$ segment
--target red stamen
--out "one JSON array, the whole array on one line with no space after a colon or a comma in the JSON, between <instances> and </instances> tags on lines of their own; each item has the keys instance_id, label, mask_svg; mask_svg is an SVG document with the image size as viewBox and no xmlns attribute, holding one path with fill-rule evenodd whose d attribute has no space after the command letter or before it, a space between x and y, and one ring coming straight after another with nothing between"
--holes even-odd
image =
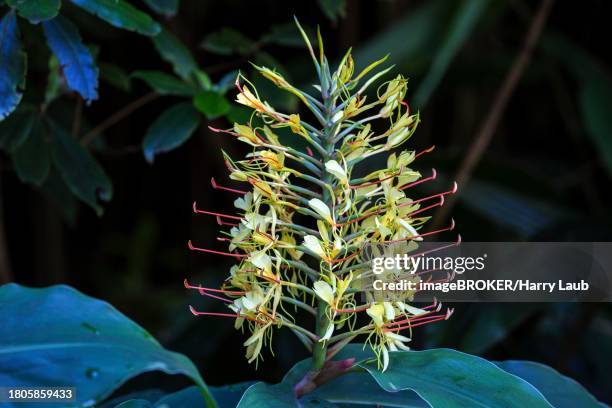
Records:
<instances>
[{"instance_id":1,"label":"red stamen","mask_svg":"<svg viewBox=\"0 0 612 408\"><path fill-rule=\"evenodd\" d=\"M242 217L234 216L221 213L212 212L198 209L195 201L193 204L193 212L197 214L202 214L211 215L219 217L223 217L231 219L240 220L242 220Z\"/></svg>"},{"instance_id":2,"label":"red stamen","mask_svg":"<svg viewBox=\"0 0 612 408\"><path fill-rule=\"evenodd\" d=\"M436 170L432 168L432 175L426 178L421 179L413 182L401 187L400 190L404 190L415 186L424 183L428 181L435 180L437 176L437 174Z\"/></svg>"},{"instance_id":3,"label":"red stamen","mask_svg":"<svg viewBox=\"0 0 612 408\"><path fill-rule=\"evenodd\" d=\"M214 189L216 189L223 190L240 194L246 194L247 192L242 190L230 188L217 184L214 177L212 177L211 180L211 184Z\"/></svg>"},{"instance_id":4,"label":"red stamen","mask_svg":"<svg viewBox=\"0 0 612 408\"><path fill-rule=\"evenodd\" d=\"M314 156L313 152L310 147L306 147L306 151L307 153L310 157L314 157Z\"/></svg>"},{"instance_id":5,"label":"red stamen","mask_svg":"<svg viewBox=\"0 0 612 408\"><path fill-rule=\"evenodd\" d=\"M401 174L401 172L395 172L395 173L382 179L376 181L366 182L356 185L350 185L349 187L352 189L356 189L373 185L379 184L385 181L393 178Z\"/></svg>"},{"instance_id":6,"label":"red stamen","mask_svg":"<svg viewBox=\"0 0 612 408\"><path fill-rule=\"evenodd\" d=\"M247 292L241 291L234 291L228 290L218 289L203 287L199 285L198 286L194 286L189 284L187 279L185 279L184 282L185 288L189 289L204 290L208 291L233 295L243 295Z\"/></svg>"},{"instance_id":7,"label":"red stamen","mask_svg":"<svg viewBox=\"0 0 612 408\"><path fill-rule=\"evenodd\" d=\"M233 257L238 259L247 257L249 255L243 254L238 254L226 252L218 251L204 248L194 247L190 239L188 242L188 246L190 250L220 255Z\"/></svg>"},{"instance_id":8,"label":"red stamen","mask_svg":"<svg viewBox=\"0 0 612 408\"><path fill-rule=\"evenodd\" d=\"M429 153L435 149L435 145L432 145L430 148L426 149L415 155L415 159L419 157L424 154Z\"/></svg>"},{"instance_id":9,"label":"red stamen","mask_svg":"<svg viewBox=\"0 0 612 408\"><path fill-rule=\"evenodd\" d=\"M189 308L192 314L196 316L203 315L215 316L228 317L235 318L244 317L237 314L226 313L212 312L201 312L197 311L190 304Z\"/></svg>"},{"instance_id":10,"label":"red stamen","mask_svg":"<svg viewBox=\"0 0 612 408\"><path fill-rule=\"evenodd\" d=\"M236 227L240 225L237 223L232 223L226 222L221 219L221 217L217 216L216 218L218 225L225 226L229 226Z\"/></svg>"}]
</instances>

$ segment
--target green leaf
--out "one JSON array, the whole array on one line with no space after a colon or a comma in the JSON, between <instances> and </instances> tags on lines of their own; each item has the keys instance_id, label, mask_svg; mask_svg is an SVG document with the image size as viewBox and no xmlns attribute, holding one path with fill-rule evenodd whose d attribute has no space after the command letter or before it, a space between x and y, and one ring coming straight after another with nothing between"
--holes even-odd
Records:
<instances>
[{"instance_id":1,"label":"green leaf","mask_svg":"<svg viewBox=\"0 0 612 408\"><path fill-rule=\"evenodd\" d=\"M136 71L130 75L131 77L143 80L154 90L158 93L164 95L192 96L198 91L194 87L173 76L172 76L160 71Z\"/></svg>"},{"instance_id":2,"label":"green leaf","mask_svg":"<svg viewBox=\"0 0 612 408\"><path fill-rule=\"evenodd\" d=\"M13 161L18 178L23 182L30 183L40 186L46 179L49 174L50 166L51 162L49 145L45 138L44 128L39 119L34 124L30 133L25 141L13 154Z\"/></svg>"},{"instance_id":3,"label":"green leaf","mask_svg":"<svg viewBox=\"0 0 612 408\"><path fill-rule=\"evenodd\" d=\"M10 153L15 151L26 139L29 135L36 117L36 110L32 107L25 107L19 109L11 116L0 123L0 148Z\"/></svg>"},{"instance_id":4,"label":"green leaf","mask_svg":"<svg viewBox=\"0 0 612 408\"><path fill-rule=\"evenodd\" d=\"M98 163L93 156L76 141L71 135L54 123L51 123L52 143L52 158L55 165L59 170L68 188L80 199L92 207L99 216L103 213L103 208L100 204L99 200L108 201L112 198L113 192L113 187L103 168Z\"/></svg>"},{"instance_id":5,"label":"green leaf","mask_svg":"<svg viewBox=\"0 0 612 408\"><path fill-rule=\"evenodd\" d=\"M130 399L132 400L125 401L115 406L115 408L152 408L153 406L148 400L140 399Z\"/></svg>"},{"instance_id":6,"label":"green leaf","mask_svg":"<svg viewBox=\"0 0 612 408\"><path fill-rule=\"evenodd\" d=\"M61 4L61 0L7 0L7 4L17 10L20 16L30 21L31 23L36 24L42 21L51 19L58 15Z\"/></svg>"},{"instance_id":7,"label":"green leaf","mask_svg":"<svg viewBox=\"0 0 612 408\"><path fill-rule=\"evenodd\" d=\"M346 0L318 0L319 6L327 18L335 22L339 16L344 18L346 11Z\"/></svg>"},{"instance_id":8,"label":"green leaf","mask_svg":"<svg viewBox=\"0 0 612 408\"><path fill-rule=\"evenodd\" d=\"M200 118L197 112L190 103L185 102L174 105L162 113L150 126L143 141L143 152L146 159L149 163L152 163L156 154L167 152L181 145L189 139L197 127Z\"/></svg>"},{"instance_id":9,"label":"green leaf","mask_svg":"<svg viewBox=\"0 0 612 408\"><path fill-rule=\"evenodd\" d=\"M432 349L424 351L394 352L389 353L389 365L385 373L379 369L376 361L367 361L357 364L369 372L384 390L391 392L411 389L432 406L450 408L471 406L494 407L552 407L539 391L527 382L502 370L494 364L482 358L449 349Z\"/></svg>"},{"instance_id":10,"label":"green leaf","mask_svg":"<svg viewBox=\"0 0 612 408\"><path fill-rule=\"evenodd\" d=\"M246 55L253 51L255 47L255 42L238 31L232 28L225 27L220 30L212 33L207 36L202 43L201 46L208 51L214 53L221 55L229 55L234 54Z\"/></svg>"},{"instance_id":11,"label":"green leaf","mask_svg":"<svg viewBox=\"0 0 612 408\"><path fill-rule=\"evenodd\" d=\"M71 226L75 226L79 205L78 201L68 188L57 169L51 166L49 174L41 188L41 190L45 196L52 204L61 215L66 223Z\"/></svg>"},{"instance_id":12,"label":"green leaf","mask_svg":"<svg viewBox=\"0 0 612 408\"><path fill-rule=\"evenodd\" d=\"M93 56L89 50L82 42L80 35L76 26L72 24L69 20L61 16L55 18L42 23L46 38L49 46L57 58L62 68L63 75L69 88L77 92L88 102L98 98L98 69L94 62Z\"/></svg>"},{"instance_id":13,"label":"green leaf","mask_svg":"<svg viewBox=\"0 0 612 408\"><path fill-rule=\"evenodd\" d=\"M236 407L242 396L249 387L250 387L257 382L251 381L239 383L216 387L210 387L210 390L213 395L215 399L221 407Z\"/></svg>"},{"instance_id":14,"label":"green leaf","mask_svg":"<svg viewBox=\"0 0 612 408\"><path fill-rule=\"evenodd\" d=\"M183 355L166 350L145 330L123 315L107 303L87 296L67 286L61 285L44 288L28 288L15 284L8 284L0 287L0 321L0 337L2 341L0 348L0 384L12 387L33 387L43 385L51 387L71 385L77 388L76 398L78 406L94 406L131 378L149 371L162 371L168 374L180 374L191 378L204 392L209 406L216 406L195 366Z\"/></svg>"},{"instance_id":15,"label":"green leaf","mask_svg":"<svg viewBox=\"0 0 612 408\"><path fill-rule=\"evenodd\" d=\"M9 11L0 21L0 122L13 112L21 100L22 96L21 89L25 79L26 67L26 56L22 49L19 30L14 11Z\"/></svg>"},{"instance_id":16,"label":"green leaf","mask_svg":"<svg viewBox=\"0 0 612 408\"><path fill-rule=\"evenodd\" d=\"M230 111L231 106L227 100L221 95L212 91L204 91L197 94L193 99L194 106L201 112L206 115L208 119L214 119L227 113Z\"/></svg>"},{"instance_id":17,"label":"green leaf","mask_svg":"<svg viewBox=\"0 0 612 408\"><path fill-rule=\"evenodd\" d=\"M171 408L194 407L206 406L207 398L211 398L210 389L203 393L201 388L195 386L191 386L182 390L167 395L158 400L153 406L156 408Z\"/></svg>"},{"instance_id":18,"label":"green leaf","mask_svg":"<svg viewBox=\"0 0 612 408\"><path fill-rule=\"evenodd\" d=\"M100 79L117 88L126 92L129 92L131 88L131 80L129 75L120 67L114 64L110 63L99 63L100 75Z\"/></svg>"},{"instance_id":19,"label":"green leaf","mask_svg":"<svg viewBox=\"0 0 612 408\"><path fill-rule=\"evenodd\" d=\"M161 27L147 14L137 9L124 0L72 0L72 2L86 11L104 20L113 26L119 28L137 32L141 34L151 36L156 35L161 31Z\"/></svg>"},{"instance_id":20,"label":"green leaf","mask_svg":"<svg viewBox=\"0 0 612 408\"><path fill-rule=\"evenodd\" d=\"M298 406L297 401L294 396L292 386L285 383L281 383L272 385L260 382L249 387L240 400L237 406L237 408L294 408Z\"/></svg>"},{"instance_id":21,"label":"green leaf","mask_svg":"<svg viewBox=\"0 0 612 408\"><path fill-rule=\"evenodd\" d=\"M163 59L172 65L175 73L184 79L188 79L191 74L197 67L196 63L188 48L172 33L164 29L160 33L152 38L155 47Z\"/></svg>"},{"instance_id":22,"label":"green leaf","mask_svg":"<svg viewBox=\"0 0 612 408\"><path fill-rule=\"evenodd\" d=\"M534 362L528 361L524 361L509 360L494 363L505 371L517 376L528 382L537 388L555 408L572 408L577 407L586 408L590 407L597 408L601 407L600 403L581 385L574 380L561 374L555 370L548 366Z\"/></svg>"},{"instance_id":23,"label":"green leaf","mask_svg":"<svg viewBox=\"0 0 612 408\"><path fill-rule=\"evenodd\" d=\"M448 69L453 59L473 31L487 7L492 4L486 0L463 0L454 14L450 22L448 30L443 39L441 45L437 47L435 56L428 73L420 84L414 98L414 104L417 106L424 106Z\"/></svg>"},{"instance_id":24,"label":"green leaf","mask_svg":"<svg viewBox=\"0 0 612 408\"><path fill-rule=\"evenodd\" d=\"M193 73L196 82L200 87L201 89L205 90L209 90L211 89L213 85L211 80L207 73L199 69L195 69Z\"/></svg>"},{"instance_id":25,"label":"green leaf","mask_svg":"<svg viewBox=\"0 0 612 408\"><path fill-rule=\"evenodd\" d=\"M178 9L179 4L179 0L143 0L147 5L156 12L160 14L163 14L167 16L171 16L175 15Z\"/></svg>"}]
</instances>

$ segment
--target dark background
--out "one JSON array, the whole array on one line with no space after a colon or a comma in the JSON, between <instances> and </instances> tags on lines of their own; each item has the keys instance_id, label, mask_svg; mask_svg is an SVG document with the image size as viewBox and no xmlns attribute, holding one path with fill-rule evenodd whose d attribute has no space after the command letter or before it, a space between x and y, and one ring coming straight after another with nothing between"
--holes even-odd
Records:
<instances>
[{"instance_id":1,"label":"dark background","mask_svg":"<svg viewBox=\"0 0 612 408\"><path fill-rule=\"evenodd\" d=\"M188 355L199 367L207 383L214 385L258 378L277 382L291 365L305 356L300 344L281 330L274 338L274 358L266 351L257 371L244 360L243 336L234 330L232 321L219 318L194 318L186 308L190 303L203 310L222 310L222 306L202 299L183 289L183 278L215 287L227 276L231 260L189 252L186 244L189 239L203 247L217 247L215 219L192 216L191 205L194 200L207 209L230 210L233 196L210 188L211 176L227 183L220 148L238 156L246 151L231 139L209 132L203 124L187 144L147 164L138 148L149 124L176 98L166 97L153 101L105 131L96 154L113 181L115 192L102 217L67 195L50 199L46 191L21 184L5 159L1 177L5 245L8 249L11 275L16 282L36 286L65 283L109 302L156 335L165 346ZM543 33L473 175L460 189L452 215L464 240L481 241L608 241L611 237L612 116L609 69L610 43L610 4L603 0L583 2L556 1ZM358 67L390 53L398 71L410 77L407 100L421 112L422 123L408 147L417 151L435 144L437 149L416 162L414 167L427 175L434 166L441 176L431 188L438 192L448 188L496 99L496 93L519 52L539 2L491 1L427 100L413 101L456 21L460 2L389 1L347 1L345 13L334 21L314 2L282 1L183 1L176 17L157 19L187 43L199 63L215 81L235 68L250 72L249 60L263 60L271 54L296 85L311 84L314 72L305 49L263 42L245 55L217 55L199 46L206 35L228 26L257 41L274 25L291 22L294 14L309 28L321 24L329 60L336 61L352 45ZM492 359L528 359L546 363L581 382L602 401L612 402L608 371L612 362L612 308L607 304L460 304L451 320L415 331L414 347L452 347ZM99 45L99 59L119 65L126 70L167 68L147 38L112 28L75 10L69 10L86 41ZM99 100L83 110L85 123L95 125L149 90L143 83L134 81L128 93L102 83ZM43 69L37 74L35 65L28 78L29 87L47 81ZM295 102L275 93L273 101L288 109L296 108ZM78 98L69 95L60 102L72 107ZM223 118L209 123L221 127L230 126Z\"/></svg>"}]
</instances>

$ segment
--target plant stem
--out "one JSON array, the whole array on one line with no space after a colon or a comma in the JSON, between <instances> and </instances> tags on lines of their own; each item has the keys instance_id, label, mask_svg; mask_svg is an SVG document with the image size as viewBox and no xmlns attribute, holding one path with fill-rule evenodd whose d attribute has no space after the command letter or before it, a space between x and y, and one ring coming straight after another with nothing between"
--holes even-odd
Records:
<instances>
[{"instance_id":1,"label":"plant stem","mask_svg":"<svg viewBox=\"0 0 612 408\"><path fill-rule=\"evenodd\" d=\"M327 313L327 303L321 299L318 299L316 322L316 332L318 336L323 337L330 323ZM313 346L313 361L312 370L317 371L321 370L325 364L328 342L326 341L316 341ZM322 158L323 164L332 158L334 149L333 134L331 131L334 125L326 125L324 129L323 148L325 151ZM331 113L334 109L326 92L322 92L326 113L326 122L330 124L330 119ZM333 198L329 189L322 186L322 200L329 208L333 208ZM324 185L331 185L334 176L328 172L323 165L321 176ZM322 82L322 90L326 90L325 89Z\"/></svg>"}]
</instances>

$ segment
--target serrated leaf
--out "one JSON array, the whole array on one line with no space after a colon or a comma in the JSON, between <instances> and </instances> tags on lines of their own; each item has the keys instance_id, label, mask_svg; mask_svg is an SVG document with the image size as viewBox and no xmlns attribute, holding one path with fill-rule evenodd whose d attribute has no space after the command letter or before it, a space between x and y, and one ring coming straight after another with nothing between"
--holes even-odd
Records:
<instances>
[{"instance_id":1,"label":"serrated leaf","mask_svg":"<svg viewBox=\"0 0 612 408\"><path fill-rule=\"evenodd\" d=\"M231 107L230 103L225 98L225 97L216 92L210 91L204 91L197 94L193 99L193 103L197 110L206 115L207 119L214 119L223 115L229 112Z\"/></svg>"},{"instance_id":2,"label":"serrated leaf","mask_svg":"<svg viewBox=\"0 0 612 408\"><path fill-rule=\"evenodd\" d=\"M171 16L175 15L178 9L179 4L179 0L143 0L147 5L156 12L160 14L163 14L167 16Z\"/></svg>"},{"instance_id":3,"label":"serrated leaf","mask_svg":"<svg viewBox=\"0 0 612 408\"><path fill-rule=\"evenodd\" d=\"M174 105L162 113L150 126L143 141L143 152L146 159L149 163L152 163L156 154L167 152L181 145L189 139L197 127L199 122L200 116L190 103L185 102Z\"/></svg>"},{"instance_id":4,"label":"serrated leaf","mask_svg":"<svg viewBox=\"0 0 612 408\"><path fill-rule=\"evenodd\" d=\"M197 67L196 63L188 48L172 33L164 29L161 32L152 38L155 47L163 59L172 65L175 73L186 80Z\"/></svg>"},{"instance_id":5,"label":"serrated leaf","mask_svg":"<svg viewBox=\"0 0 612 408\"><path fill-rule=\"evenodd\" d=\"M255 42L238 31L232 28L225 27L220 30L207 35L201 45L207 51L221 55L230 55L235 53L237 54L244 55L250 53L254 48Z\"/></svg>"},{"instance_id":6,"label":"serrated leaf","mask_svg":"<svg viewBox=\"0 0 612 408\"><path fill-rule=\"evenodd\" d=\"M13 161L18 178L23 182L33 184L39 186L45 181L49 173L51 161L50 156L50 148L48 143L45 139L44 128L39 119L34 124L29 135L22 145L13 153Z\"/></svg>"},{"instance_id":7,"label":"serrated leaf","mask_svg":"<svg viewBox=\"0 0 612 408\"><path fill-rule=\"evenodd\" d=\"M160 71L136 71L130 75L131 77L143 80L154 90L158 93L164 95L192 96L198 91L193 86L173 76Z\"/></svg>"},{"instance_id":8,"label":"serrated leaf","mask_svg":"<svg viewBox=\"0 0 612 408\"><path fill-rule=\"evenodd\" d=\"M26 69L25 54L23 53L19 30L14 11L9 11L0 21L0 121L7 117L17 106L21 100L22 96L21 87L24 81Z\"/></svg>"},{"instance_id":9,"label":"serrated leaf","mask_svg":"<svg viewBox=\"0 0 612 408\"><path fill-rule=\"evenodd\" d=\"M111 183L104 170L91 154L80 145L71 135L54 123L51 122L52 146L52 156L53 162L58 169L70 191L83 201L92 207L99 216L103 213L103 208L100 204L100 200L109 202L113 194L113 188Z\"/></svg>"},{"instance_id":10,"label":"serrated leaf","mask_svg":"<svg viewBox=\"0 0 612 408\"><path fill-rule=\"evenodd\" d=\"M109 63L99 63L100 79L117 88L126 92L129 92L131 88L131 80L129 75L120 67L115 64Z\"/></svg>"},{"instance_id":11,"label":"serrated leaf","mask_svg":"<svg viewBox=\"0 0 612 408\"><path fill-rule=\"evenodd\" d=\"M61 0L7 0L7 4L17 10L20 16L30 21L31 23L36 24L42 21L51 19L58 15L61 5Z\"/></svg>"},{"instance_id":12,"label":"serrated leaf","mask_svg":"<svg viewBox=\"0 0 612 408\"><path fill-rule=\"evenodd\" d=\"M73 3L90 13L118 28L134 31L144 35L156 35L161 31L161 27L147 14L139 10L124 0L72 0Z\"/></svg>"},{"instance_id":13,"label":"serrated leaf","mask_svg":"<svg viewBox=\"0 0 612 408\"><path fill-rule=\"evenodd\" d=\"M170 374L187 376L198 385L209 407L216 406L201 376L192 362L184 355L166 350L145 330L105 302L86 296L72 288L62 285L45 288L27 288L13 283L0 287L0 322L0 337L2 341L0 345L0 383L5 386L25 388L44 385L54 387L69 385L77 387L76 400L71 406L98 406L101 401L128 380L146 372L159 371Z\"/></svg>"},{"instance_id":14,"label":"serrated leaf","mask_svg":"<svg viewBox=\"0 0 612 408\"><path fill-rule=\"evenodd\" d=\"M55 18L42 23L47 43L57 58L61 66L68 87L77 92L88 102L97 99L98 95L97 91L98 85L98 69L88 48L83 44L79 33L76 27L67 19L61 16Z\"/></svg>"},{"instance_id":15,"label":"serrated leaf","mask_svg":"<svg viewBox=\"0 0 612 408\"><path fill-rule=\"evenodd\" d=\"M25 107L19 109L11 116L0 123L0 148L10 153L16 150L26 139L30 133L37 113L33 107Z\"/></svg>"},{"instance_id":16,"label":"serrated leaf","mask_svg":"<svg viewBox=\"0 0 612 408\"><path fill-rule=\"evenodd\" d=\"M346 0L318 0L319 6L328 19L333 20L331 21L336 21L338 17L344 17L346 12Z\"/></svg>"}]
</instances>

